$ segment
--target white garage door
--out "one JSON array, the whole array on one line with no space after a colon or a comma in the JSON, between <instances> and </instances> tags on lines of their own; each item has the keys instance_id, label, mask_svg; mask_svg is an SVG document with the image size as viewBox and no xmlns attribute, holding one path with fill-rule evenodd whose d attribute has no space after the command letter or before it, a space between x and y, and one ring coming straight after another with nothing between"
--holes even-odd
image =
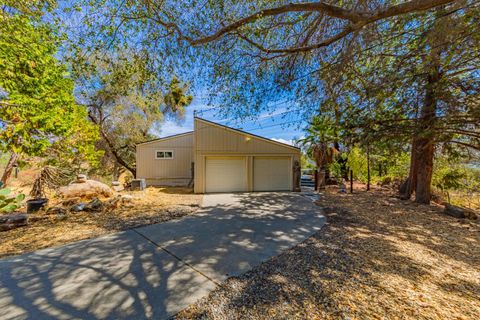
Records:
<instances>
[{"instance_id":1,"label":"white garage door","mask_svg":"<svg viewBox=\"0 0 480 320\"><path fill-rule=\"evenodd\" d=\"M206 157L206 172L205 176L206 192L236 192L247 191L247 174L245 157Z\"/></svg>"},{"instance_id":2,"label":"white garage door","mask_svg":"<svg viewBox=\"0 0 480 320\"><path fill-rule=\"evenodd\" d=\"M291 190L291 171L290 158L286 157L254 157L254 191L278 191Z\"/></svg>"}]
</instances>

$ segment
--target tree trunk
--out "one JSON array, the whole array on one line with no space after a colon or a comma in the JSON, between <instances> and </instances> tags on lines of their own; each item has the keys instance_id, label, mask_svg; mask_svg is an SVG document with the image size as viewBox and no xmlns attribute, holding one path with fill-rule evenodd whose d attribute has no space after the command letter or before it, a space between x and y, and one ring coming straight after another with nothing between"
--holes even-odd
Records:
<instances>
[{"instance_id":1,"label":"tree trunk","mask_svg":"<svg viewBox=\"0 0 480 320\"><path fill-rule=\"evenodd\" d=\"M129 165L119 154L117 149L109 138L107 134L102 126L102 120L97 119L91 110L88 115L91 121L99 127L99 131L103 139L106 143L110 152L113 156L118 164L122 166L132 173L134 178L136 178L136 168L132 166ZM103 119L103 117L100 113L99 119Z\"/></svg>"},{"instance_id":2,"label":"tree trunk","mask_svg":"<svg viewBox=\"0 0 480 320\"><path fill-rule=\"evenodd\" d=\"M1 180L1 181L4 187L5 186L7 185L7 182L10 177L14 167L18 159L18 154L13 152L12 153L8 162L6 166L3 174Z\"/></svg>"},{"instance_id":3,"label":"tree trunk","mask_svg":"<svg viewBox=\"0 0 480 320\"><path fill-rule=\"evenodd\" d=\"M416 178L415 201L418 203L422 203L429 204L431 199L431 184L433 168L434 151L435 147L434 132L434 127L436 119L437 100L435 93L436 85L440 79L440 75L438 65L436 65L427 79L424 104L422 109L419 128L421 130L417 138L416 151L417 171Z\"/></svg>"},{"instance_id":4,"label":"tree trunk","mask_svg":"<svg viewBox=\"0 0 480 320\"><path fill-rule=\"evenodd\" d=\"M408 200L411 196L414 191L415 193L416 185L418 168L417 161L417 151L416 153L417 145L417 139L413 138L412 142L411 151L410 164L409 175L407 179L400 188L401 199Z\"/></svg>"},{"instance_id":5,"label":"tree trunk","mask_svg":"<svg viewBox=\"0 0 480 320\"><path fill-rule=\"evenodd\" d=\"M417 177L415 195L415 201L418 203L422 203L429 204L431 199L431 184L433 168L434 150L434 146L433 139L429 138L422 138L418 144L418 157L417 161L418 165Z\"/></svg>"}]
</instances>

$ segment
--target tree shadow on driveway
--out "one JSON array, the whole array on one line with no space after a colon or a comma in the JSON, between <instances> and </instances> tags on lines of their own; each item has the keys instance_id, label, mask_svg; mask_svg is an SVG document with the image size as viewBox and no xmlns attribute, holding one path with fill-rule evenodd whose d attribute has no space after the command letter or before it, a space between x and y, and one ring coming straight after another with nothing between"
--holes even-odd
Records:
<instances>
[{"instance_id":1,"label":"tree shadow on driveway","mask_svg":"<svg viewBox=\"0 0 480 320\"><path fill-rule=\"evenodd\" d=\"M0 319L28 318L43 319L59 318L104 319L161 319L169 317L208 293L219 283L231 275L241 274L254 266L303 240L321 228L324 220L320 210L307 199L298 194L274 193L260 194L211 195L198 214L178 220L127 231L91 240L82 241L58 248L53 248L0 261Z\"/></svg>"}]
</instances>

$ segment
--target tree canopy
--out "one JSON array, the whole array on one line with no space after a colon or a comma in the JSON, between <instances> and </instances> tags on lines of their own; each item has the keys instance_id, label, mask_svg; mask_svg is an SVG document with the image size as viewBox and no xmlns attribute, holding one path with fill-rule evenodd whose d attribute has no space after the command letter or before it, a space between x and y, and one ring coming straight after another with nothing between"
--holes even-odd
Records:
<instances>
[{"instance_id":1,"label":"tree canopy","mask_svg":"<svg viewBox=\"0 0 480 320\"><path fill-rule=\"evenodd\" d=\"M73 67L77 86L76 95L77 101L88 108L88 117L100 132L101 140L97 147L105 151L104 165L110 166L115 164L128 170L135 176L135 145L154 138L156 133L161 132L161 126L165 119L171 119L181 121L185 113L185 109L193 99L187 92L189 88L174 76L167 82L159 75L152 66L145 64L141 52L125 51L120 51L113 54L107 54L103 52L89 56L87 61Z\"/></svg>"},{"instance_id":2,"label":"tree canopy","mask_svg":"<svg viewBox=\"0 0 480 320\"><path fill-rule=\"evenodd\" d=\"M35 3L31 6L21 2L12 6L4 5L0 12L0 150L15 155L19 154L28 155L43 155L50 146L60 144L65 138L69 138L75 135L82 135L82 139L68 148L70 154L81 154L90 159L94 158L93 149L89 147L96 139L97 133L88 125L85 108L74 103L73 94L73 81L69 77L65 67L55 57L57 50L59 38L55 30L52 26L41 21L39 10L44 7L44 3ZM9 178L7 173L2 179Z\"/></svg>"}]
</instances>

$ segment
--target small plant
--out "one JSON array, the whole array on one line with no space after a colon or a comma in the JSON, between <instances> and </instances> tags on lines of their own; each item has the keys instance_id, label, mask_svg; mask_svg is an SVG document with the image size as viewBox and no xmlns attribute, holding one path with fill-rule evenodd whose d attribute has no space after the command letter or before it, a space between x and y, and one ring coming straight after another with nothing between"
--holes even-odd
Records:
<instances>
[{"instance_id":1,"label":"small plant","mask_svg":"<svg viewBox=\"0 0 480 320\"><path fill-rule=\"evenodd\" d=\"M21 202L25 199L25 195L24 194L20 194L14 197L9 197L11 190L7 188L2 188L4 189L0 189L0 212L4 212L8 213L12 212L21 206Z\"/></svg>"}]
</instances>

